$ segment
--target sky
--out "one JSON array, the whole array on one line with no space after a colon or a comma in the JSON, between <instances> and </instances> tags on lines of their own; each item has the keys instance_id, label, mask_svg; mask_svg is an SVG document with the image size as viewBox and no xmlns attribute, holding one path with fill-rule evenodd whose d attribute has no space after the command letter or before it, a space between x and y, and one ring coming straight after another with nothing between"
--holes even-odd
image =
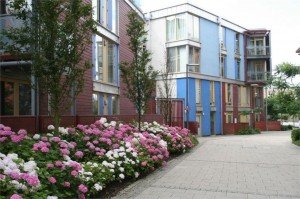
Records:
<instances>
[{"instance_id":1,"label":"sky","mask_svg":"<svg viewBox=\"0 0 300 199\"><path fill-rule=\"evenodd\" d=\"M188 2L198 7L221 17L247 29L264 28L272 31L271 32L272 68L274 68L279 64L283 62L288 62L300 67L300 56L295 52L300 46L300 0L140 0L143 12L147 12L154 10Z\"/></svg>"}]
</instances>

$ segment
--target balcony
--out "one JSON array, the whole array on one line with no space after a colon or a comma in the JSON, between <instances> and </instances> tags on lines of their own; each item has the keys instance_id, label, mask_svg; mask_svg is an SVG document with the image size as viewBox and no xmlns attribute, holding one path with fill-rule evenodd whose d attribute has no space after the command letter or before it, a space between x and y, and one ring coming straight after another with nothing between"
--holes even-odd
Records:
<instances>
[{"instance_id":1,"label":"balcony","mask_svg":"<svg viewBox=\"0 0 300 199\"><path fill-rule=\"evenodd\" d=\"M268 79L270 75L270 72L256 72L248 71L247 74L247 81L250 83L265 83Z\"/></svg>"},{"instance_id":2,"label":"balcony","mask_svg":"<svg viewBox=\"0 0 300 199\"><path fill-rule=\"evenodd\" d=\"M247 49L247 58L269 58L270 56L270 47L268 46L248 46Z\"/></svg>"}]
</instances>

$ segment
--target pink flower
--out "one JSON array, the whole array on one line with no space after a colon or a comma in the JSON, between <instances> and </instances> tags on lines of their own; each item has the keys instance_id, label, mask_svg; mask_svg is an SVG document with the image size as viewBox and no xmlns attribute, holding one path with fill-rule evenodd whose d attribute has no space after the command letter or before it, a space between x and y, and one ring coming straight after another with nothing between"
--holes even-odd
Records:
<instances>
[{"instance_id":1,"label":"pink flower","mask_svg":"<svg viewBox=\"0 0 300 199\"><path fill-rule=\"evenodd\" d=\"M78 172L76 170L72 170L71 173L71 175L75 177L78 176Z\"/></svg>"},{"instance_id":2,"label":"pink flower","mask_svg":"<svg viewBox=\"0 0 300 199\"><path fill-rule=\"evenodd\" d=\"M5 131L11 131L11 128L7 126L6 126L2 129Z\"/></svg>"},{"instance_id":3,"label":"pink flower","mask_svg":"<svg viewBox=\"0 0 300 199\"><path fill-rule=\"evenodd\" d=\"M5 142L3 141L7 140L7 137L1 137L0 140L0 142Z\"/></svg>"},{"instance_id":4,"label":"pink flower","mask_svg":"<svg viewBox=\"0 0 300 199\"><path fill-rule=\"evenodd\" d=\"M79 190L80 191L83 193L84 193L88 192L88 188L82 184L81 185L80 184L78 188Z\"/></svg>"},{"instance_id":5,"label":"pink flower","mask_svg":"<svg viewBox=\"0 0 300 199\"><path fill-rule=\"evenodd\" d=\"M41 150L43 153L48 153L49 152L49 148L45 147L42 147Z\"/></svg>"},{"instance_id":6,"label":"pink flower","mask_svg":"<svg viewBox=\"0 0 300 199\"><path fill-rule=\"evenodd\" d=\"M23 199L20 195L16 194L14 194L9 198L12 199Z\"/></svg>"},{"instance_id":7,"label":"pink flower","mask_svg":"<svg viewBox=\"0 0 300 199\"><path fill-rule=\"evenodd\" d=\"M70 142L70 144L72 144L75 148L77 146L76 142Z\"/></svg>"},{"instance_id":8,"label":"pink flower","mask_svg":"<svg viewBox=\"0 0 300 199\"><path fill-rule=\"evenodd\" d=\"M50 177L49 179L50 183L54 184L55 182L56 184L56 179L54 177Z\"/></svg>"},{"instance_id":9,"label":"pink flower","mask_svg":"<svg viewBox=\"0 0 300 199\"><path fill-rule=\"evenodd\" d=\"M148 164L146 163L148 162L144 161L140 163L142 164L141 165L144 167Z\"/></svg>"},{"instance_id":10,"label":"pink flower","mask_svg":"<svg viewBox=\"0 0 300 199\"><path fill-rule=\"evenodd\" d=\"M70 187L70 182L64 182L64 186L66 187Z\"/></svg>"},{"instance_id":11,"label":"pink flower","mask_svg":"<svg viewBox=\"0 0 300 199\"><path fill-rule=\"evenodd\" d=\"M85 136L84 139L85 141L89 141L90 139L90 137L89 136Z\"/></svg>"},{"instance_id":12,"label":"pink flower","mask_svg":"<svg viewBox=\"0 0 300 199\"><path fill-rule=\"evenodd\" d=\"M11 138L12 142L17 143L21 141L23 141L21 140L25 137L23 135L17 136L19 135L11 135Z\"/></svg>"},{"instance_id":13,"label":"pink flower","mask_svg":"<svg viewBox=\"0 0 300 199\"><path fill-rule=\"evenodd\" d=\"M167 162L165 161L163 161L162 164L163 167L167 166Z\"/></svg>"},{"instance_id":14,"label":"pink flower","mask_svg":"<svg viewBox=\"0 0 300 199\"><path fill-rule=\"evenodd\" d=\"M75 133L75 128L69 128L68 131L70 133Z\"/></svg>"},{"instance_id":15,"label":"pink flower","mask_svg":"<svg viewBox=\"0 0 300 199\"><path fill-rule=\"evenodd\" d=\"M163 155L160 154L156 156L160 159L163 159Z\"/></svg>"},{"instance_id":16,"label":"pink flower","mask_svg":"<svg viewBox=\"0 0 300 199\"><path fill-rule=\"evenodd\" d=\"M85 195L84 194L80 194L79 197L79 199L85 199Z\"/></svg>"},{"instance_id":17,"label":"pink flower","mask_svg":"<svg viewBox=\"0 0 300 199\"><path fill-rule=\"evenodd\" d=\"M75 156L79 157L77 158L82 158L83 156L83 152L79 151L78 150L75 154Z\"/></svg>"},{"instance_id":18,"label":"pink flower","mask_svg":"<svg viewBox=\"0 0 300 199\"><path fill-rule=\"evenodd\" d=\"M70 153L70 151L66 149L60 149L61 153L64 155L69 155Z\"/></svg>"},{"instance_id":19,"label":"pink flower","mask_svg":"<svg viewBox=\"0 0 300 199\"><path fill-rule=\"evenodd\" d=\"M61 141L62 140L58 137L55 137L51 138L52 143L53 142L56 142L57 143Z\"/></svg>"},{"instance_id":20,"label":"pink flower","mask_svg":"<svg viewBox=\"0 0 300 199\"><path fill-rule=\"evenodd\" d=\"M20 129L18 132L19 135L26 135L27 133L27 131L23 129Z\"/></svg>"},{"instance_id":21,"label":"pink flower","mask_svg":"<svg viewBox=\"0 0 300 199\"><path fill-rule=\"evenodd\" d=\"M26 176L26 178L24 178L29 185L32 186L38 186L39 184L39 180L37 176L32 176L28 175L30 176Z\"/></svg>"},{"instance_id":22,"label":"pink flower","mask_svg":"<svg viewBox=\"0 0 300 199\"><path fill-rule=\"evenodd\" d=\"M56 161L55 164L55 166L60 167L62 166L62 162L60 161Z\"/></svg>"},{"instance_id":23,"label":"pink flower","mask_svg":"<svg viewBox=\"0 0 300 199\"><path fill-rule=\"evenodd\" d=\"M48 138L46 137L41 137L41 140L44 141L48 141Z\"/></svg>"},{"instance_id":24,"label":"pink flower","mask_svg":"<svg viewBox=\"0 0 300 199\"><path fill-rule=\"evenodd\" d=\"M0 175L0 180L5 179L5 175L1 174Z\"/></svg>"},{"instance_id":25,"label":"pink flower","mask_svg":"<svg viewBox=\"0 0 300 199\"><path fill-rule=\"evenodd\" d=\"M111 146L115 149L119 148L119 144L115 143L117 144L114 144Z\"/></svg>"},{"instance_id":26,"label":"pink flower","mask_svg":"<svg viewBox=\"0 0 300 199\"><path fill-rule=\"evenodd\" d=\"M98 140L94 140L93 143L94 144L98 144L100 142Z\"/></svg>"},{"instance_id":27,"label":"pink flower","mask_svg":"<svg viewBox=\"0 0 300 199\"><path fill-rule=\"evenodd\" d=\"M47 164L48 169L49 168L53 168L55 166L52 164Z\"/></svg>"}]
</instances>

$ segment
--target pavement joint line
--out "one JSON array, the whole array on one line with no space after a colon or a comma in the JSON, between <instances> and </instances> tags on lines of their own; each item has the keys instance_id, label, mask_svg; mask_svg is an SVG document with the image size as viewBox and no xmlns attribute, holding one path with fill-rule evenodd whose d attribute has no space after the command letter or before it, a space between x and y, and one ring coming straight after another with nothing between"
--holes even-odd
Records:
<instances>
[{"instance_id":1,"label":"pavement joint line","mask_svg":"<svg viewBox=\"0 0 300 199\"><path fill-rule=\"evenodd\" d=\"M284 166L300 166L300 163L299 165L297 164L279 164L273 163L275 164L267 163L257 163L245 162L241 162L231 161L233 162L227 161L221 161L209 160L205 160L189 159L184 160L187 161L196 161L194 162L200 161L205 162L209 162L218 163L216 162L223 163L234 163L243 164L258 165L269 165Z\"/></svg>"},{"instance_id":2,"label":"pavement joint line","mask_svg":"<svg viewBox=\"0 0 300 199\"><path fill-rule=\"evenodd\" d=\"M163 185L165 186L159 185L151 185L150 187L156 188L160 188L177 189L183 190L204 191L212 192L223 193L223 192L230 193L248 194L264 196L288 197L300 197L300 195L284 194L273 194L267 193L269 194L263 194L255 192L249 191L242 191L244 192L239 191L223 190L214 189L200 188L190 188L184 187L184 188L177 186L171 185L173 186L169 186Z\"/></svg>"}]
</instances>

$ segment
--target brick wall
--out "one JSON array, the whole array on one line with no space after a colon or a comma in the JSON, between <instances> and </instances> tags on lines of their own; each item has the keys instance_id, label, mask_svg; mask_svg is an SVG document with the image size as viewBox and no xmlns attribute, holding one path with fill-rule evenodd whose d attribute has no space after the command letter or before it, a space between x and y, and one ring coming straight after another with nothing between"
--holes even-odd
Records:
<instances>
[{"instance_id":1,"label":"brick wall","mask_svg":"<svg viewBox=\"0 0 300 199\"><path fill-rule=\"evenodd\" d=\"M261 121L259 122L255 122L255 128L259 129L261 131L267 131L265 130L272 131L280 131L281 129L281 125L280 121L268 121L266 125L266 121Z\"/></svg>"}]
</instances>

